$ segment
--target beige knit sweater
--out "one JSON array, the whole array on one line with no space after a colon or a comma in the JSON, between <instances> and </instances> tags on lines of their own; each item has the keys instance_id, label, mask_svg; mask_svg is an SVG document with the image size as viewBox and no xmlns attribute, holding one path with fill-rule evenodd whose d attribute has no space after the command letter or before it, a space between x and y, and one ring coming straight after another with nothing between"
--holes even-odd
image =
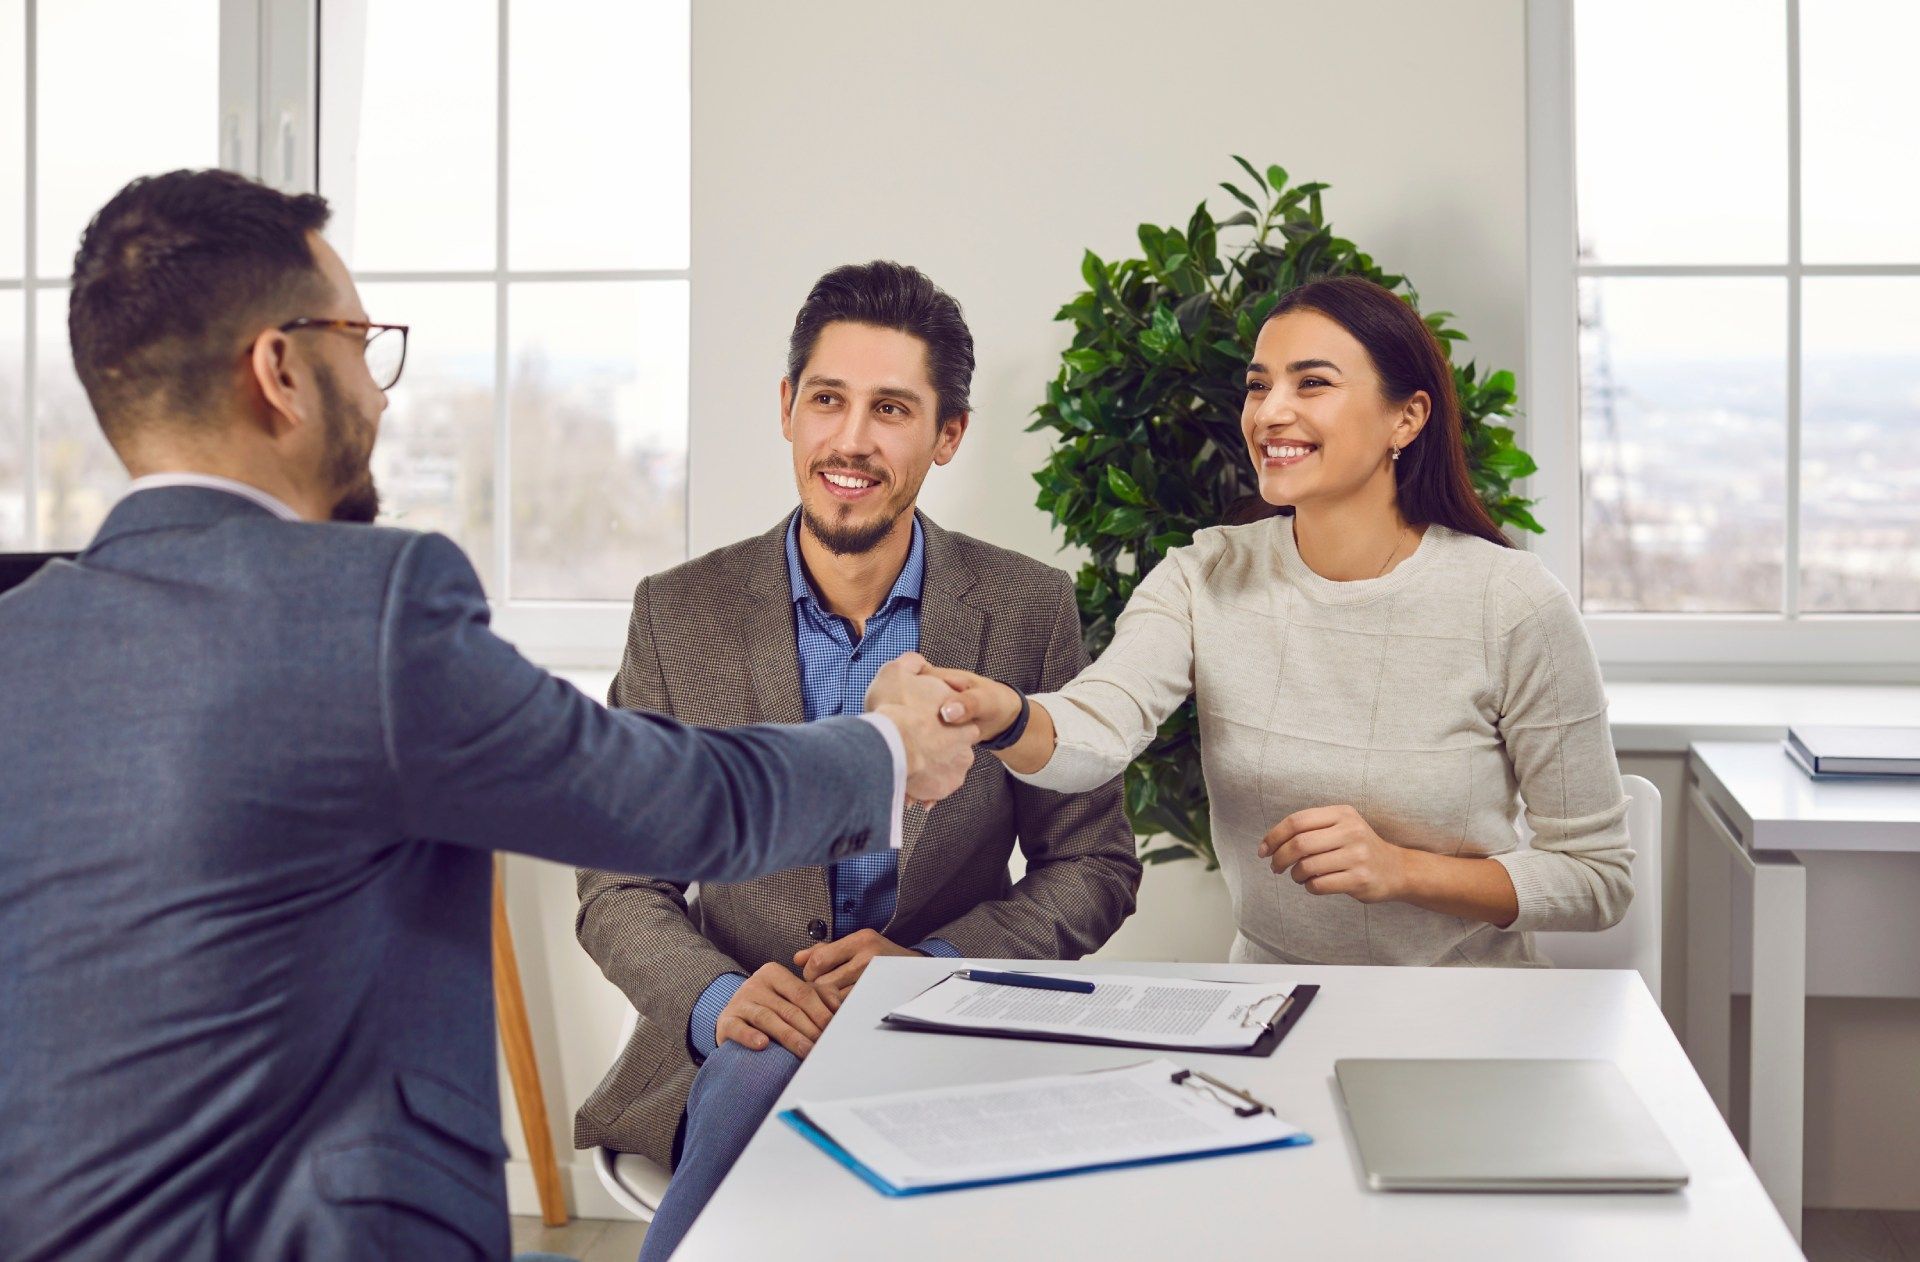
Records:
<instances>
[{"instance_id":1,"label":"beige knit sweater","mask_svg":"<svg viewBox=\"0 0 1920 1262\"><path fill-rule=\"evenodd\" d=\"M1059 741L1049 763L1024 781L1058 791L1085 791L1120 773L1189 693L1197 698L1213 836L1236 916L1235 961L1352 964L1545 964L1528 931L1602 929L1621 918L1632 896L1623 796L1596 658L1570 596L1533 555L1432 525L1411 557L1379 579L1336 583L1309 570L1295 547L1291 518L1275 517L1252 525L1202 530L1191 546L1174 550L1140 583L1102 657L1060 692L1033 697L1054 719ZM1507 868L1518 895L1519 917L1507 930L1399 903L1364 904L1344 895L1314 895L1258 858L1258 845L1270 827L1298 809L1350 804L1390 843L1450 855L1492 857ZM1534 833L1530 849L1518 840L1516 793Z\"/></svg>"}]
</instances>

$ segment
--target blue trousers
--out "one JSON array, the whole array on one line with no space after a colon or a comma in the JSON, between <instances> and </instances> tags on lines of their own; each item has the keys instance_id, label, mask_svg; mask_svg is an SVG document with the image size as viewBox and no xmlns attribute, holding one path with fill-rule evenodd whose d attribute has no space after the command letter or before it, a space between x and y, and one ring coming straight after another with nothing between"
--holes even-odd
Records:
<instances>
[{"instance_id":1,"label":"blue trousers","mask_svg":"<svg viewBox=\"0 0 1920 1262\"><path fill-rule=\"evenodd\" d=\"M799 1068L800 1060L774 1042L759 1052L725 1041L701 1066L689 1094L680 1154L666 1192L645 1236L638 1262L666 1262Z\"/></svg>"}]
</instances>

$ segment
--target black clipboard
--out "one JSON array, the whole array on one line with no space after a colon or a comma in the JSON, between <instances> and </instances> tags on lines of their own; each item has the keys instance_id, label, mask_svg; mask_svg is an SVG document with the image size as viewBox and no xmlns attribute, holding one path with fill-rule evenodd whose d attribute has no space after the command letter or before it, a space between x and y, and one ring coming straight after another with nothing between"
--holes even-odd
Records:
<instances>
[{"instance_id":1,"label":"black clipboard","mask_svg":"<svg viewBox=\"0 0 1920 1262\"><path fill-rule=\"evenodd\" d=\"M1271 1056L1318 994L1318 984L1297 984L1290 990L1288 1001L1268 1023L1265 1032L1252 1044L1244 1048L1205 1048L1107 1036L1061 1034L1057 1033L966 1028L888 1014L881 1018L882 1024L898 1030L969 1036L1124 1047L1212 1055ZM950 974L933 985L939 985L952 978Z\"/></svg>"}]
</instances>

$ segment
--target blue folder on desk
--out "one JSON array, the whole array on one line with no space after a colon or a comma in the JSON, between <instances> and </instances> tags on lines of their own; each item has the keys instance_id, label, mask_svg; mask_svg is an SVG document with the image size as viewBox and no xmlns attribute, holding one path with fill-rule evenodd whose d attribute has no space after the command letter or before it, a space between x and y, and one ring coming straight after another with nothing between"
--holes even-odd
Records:
<instances>
[{"instance_id":1,"label":"blue folder on desk","mask_svg":"<svg viewBox=\"0 0 1920 1262\"><path fill-rule=\"evenodd\" d=\"M1119 1069L800 1106L781 1112L781 1120L883 1196L905 1197L1300 1146L1313 1142L1309 1136L1279 1119L1251 1095L1211 1077L1159 1060ZM1150 1110L1163 1138L1153 1144L1127 1143L1101 1131L1113 1116ZM1021 1161L1021 1126L1047 1126L1050 1142L1066 1148L1049 1159ZM975 1128L937 1133L942 1103L964 1101L963 1107L947 1112ZM1070 1122L1063 1131L1042 1118L1051 1107ZM992 1119L990 1132L980 1131L980 1118ZM992 1153L996 1141L1004 1141L1008 1152ZM1177 1141L1164 1137L1184 1131Z\"/></svg>"}]
</instances>

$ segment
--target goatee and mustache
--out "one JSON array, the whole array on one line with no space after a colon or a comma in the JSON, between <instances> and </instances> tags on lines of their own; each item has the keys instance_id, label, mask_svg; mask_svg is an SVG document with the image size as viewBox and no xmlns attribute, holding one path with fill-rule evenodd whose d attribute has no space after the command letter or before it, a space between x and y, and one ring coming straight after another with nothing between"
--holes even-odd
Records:
<instances>
[{"instance_id":1,"label":"goatee and mustache","mask_svg":"<svg viewBox=\"0 0 1920 1262\"><path fill-rule=\"evenodd\" d=\"M315 366L316 384L322 407L325 441L324 453L325 469L330 486L344 488L331 513L332 521L365 524L374 523L380 512L380 498L370 467L373 424L360 422L353 410L348 406L333 374L323 366ZM365 443L354 441L354 429L367 435Z\"/></svg>"},{"instance_id":2,"label":"goatee and mustache","mask_svg":"<svg viewBox=\"0 0 1920 1262\"><path fill-rule=\"evenodd\" d=\"M867 523L827 520L813 509L811 498L803 494L801 504L803 522L809 531L828 551L837 555L858 555L872 550L886 538L905 509L901 506ZM883 472L860 461L836 460L815 465L809 472L809 479L831 471L871 479L883 487L890 481ZM842 517L852 511L851 506L844 506L839 510Z\"/></svg>"}]
</instances>

